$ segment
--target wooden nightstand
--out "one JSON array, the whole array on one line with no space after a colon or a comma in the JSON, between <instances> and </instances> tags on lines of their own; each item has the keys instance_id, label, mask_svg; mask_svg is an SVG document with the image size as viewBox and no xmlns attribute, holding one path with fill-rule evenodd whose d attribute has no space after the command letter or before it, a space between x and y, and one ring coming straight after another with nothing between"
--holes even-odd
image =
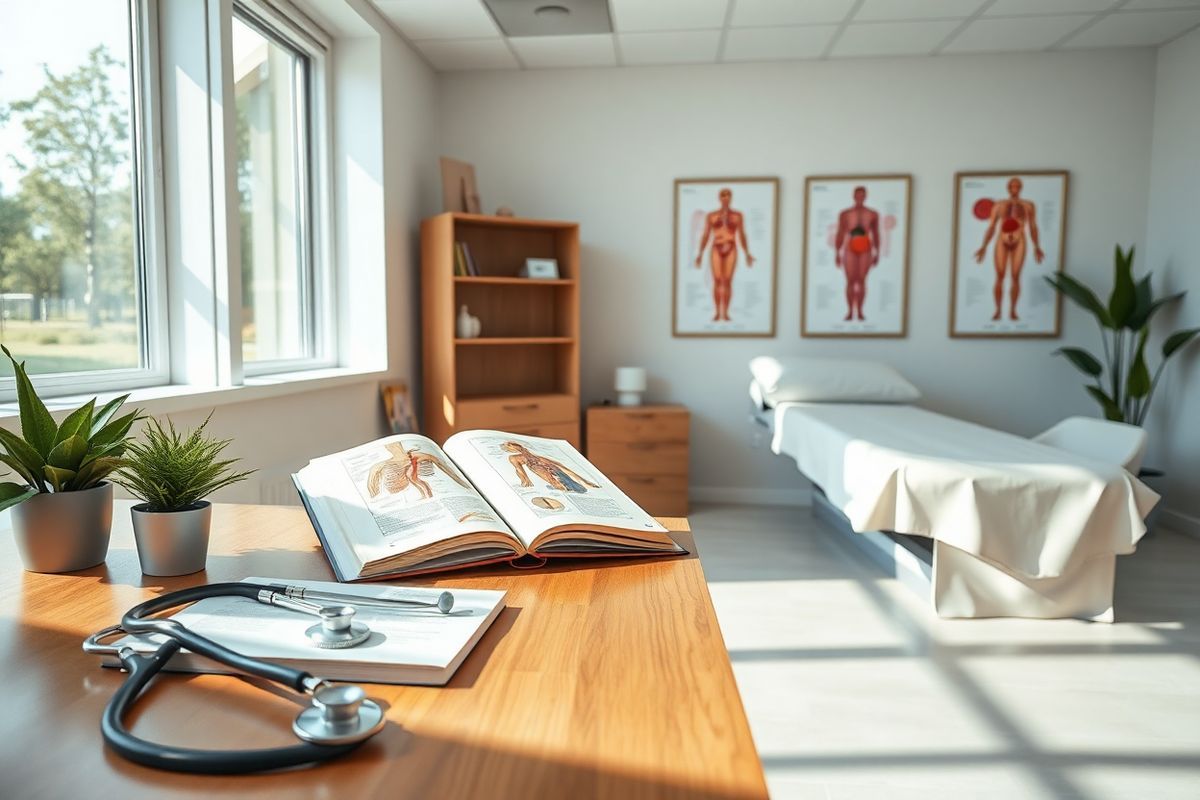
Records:
<instances>
[{"instance_id":1,"label":"wooden nightstand","mask_svg":"<svg viewBox=\"0 0 1200 800\"><path fill-rule=\"evenodd\" d=\"M684 516L688 514L689 412L685 407L676 405L627 407L611 406L593 406L588 409L586 422L587 458L651 515Z\"/></svg>"}]
</instances>

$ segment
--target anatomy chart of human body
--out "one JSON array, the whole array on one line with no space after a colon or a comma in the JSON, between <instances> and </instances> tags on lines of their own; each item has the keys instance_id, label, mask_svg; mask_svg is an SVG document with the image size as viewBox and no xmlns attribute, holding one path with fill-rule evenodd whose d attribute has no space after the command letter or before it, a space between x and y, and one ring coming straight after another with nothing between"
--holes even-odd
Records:
<instances>
[{"instance_id":1,"label":"anatomy chart of human body","mask_svg":"<svg viewBox=\"0 0 1200 800\"><path fill-rule=\"evenodd\" d=\"M802 333L807 336L902 336L906 333L907 313L908 252L911 177L907 175L885 175L877 176L816 176L806 179L806 213L804 267L802 297Z\"/></svg>"},{"instance_id":2,"label":"anatomy chart of human body","mask_svg":"<svg viewBox=\"0 0 1200 800\"><path fill-rule=\"evenodd\" d=\"M1059 329L1060 299L1045 278L1062 269L1068 174L1064 171L1019 173L959 173L957 186L952 301L952 334L958 336L1057 336Z\"/></svg>"},{"instance_id":3,"label":"anatomy chart of human body","mask_svg":"<svg viewBox=\"0 0 1200 800\"><path fill-rule=\"evenodd\" d=\"M774 333L778 180L773 178L729 179L678 180L675 187L674 333L683 336L695 335L768 336Z\"/></svg>"}]
</instances>

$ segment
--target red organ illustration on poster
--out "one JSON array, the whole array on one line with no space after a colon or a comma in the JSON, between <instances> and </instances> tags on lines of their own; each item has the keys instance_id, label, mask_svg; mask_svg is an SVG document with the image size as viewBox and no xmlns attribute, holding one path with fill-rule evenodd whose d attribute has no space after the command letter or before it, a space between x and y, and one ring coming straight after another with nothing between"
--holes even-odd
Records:
<instances>
[{"instance_id":1,"label":"red organ illustration on poster","mask_svg":"<svg viewBox=\"0 0 1200 800\"><path fill-rule=\"evenodd\" d=\"M834 239L835 263L844 273L846 284L845 293L847 306L846 321L854 319L864 320L863 303L866 297L866 279L871 268L878 264L880 251L879 213L865 205L868 190L863 186L856 186L853 191L853 206L844 210L839 214L837 227Z\"/></svg>"},{"instance_id":2,"label":"red organ illustration on poster","mask_svg":"<svg viewBox=\"0 0 1200 800\"><path fill-rule=\"evenodd\" d=\"M1021 275L1025 261L1027 244L1026 229L1034 248L1034 258L1039 265L1044 261L1044 253L1040 246L1035 204L1019 196L1024 186L1020 178L1014 176L1007 183L1008 197L995 201L985 198L977 201L972 208L975 218L988 223L982 245L975 253L976 263L983 263L989 243L995 238L993 253L995 276L993 295L995 306L994 321L1002 318L1004 278L1009 277L1009 319L1015 321L1019 319L1017 311L1021 290Z\"/></svg>"},{"instance_id":3,"label":"red organ illustration on poster","mask_svg":"<svg viewBox=\"0 0 1200 800\"><path fill-rule=\"evenodd\" d=\"M697 268L701 267L704 253L711 239L711 270L713 282L712 289L715 313L712 321L730 321L729 310L732 293L733 276L738 261L737 248L739 243L745 255L747 267L752 267L755 261L748 248L743 213L731 208L732 192L730 188L722 188L719 193L720 209L707 214L695 262Z\"/></svg>"}]
</instances>

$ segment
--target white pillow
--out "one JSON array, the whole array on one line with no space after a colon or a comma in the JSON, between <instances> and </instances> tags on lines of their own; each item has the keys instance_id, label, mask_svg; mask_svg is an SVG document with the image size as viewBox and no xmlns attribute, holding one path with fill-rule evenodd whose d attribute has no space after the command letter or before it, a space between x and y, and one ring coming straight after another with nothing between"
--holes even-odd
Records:
<instances>
[{"instance_id":1,"label":"white pillow","mask_svg":"<svg viewBox=\"0 0 1200 800\"><path fill-rule=\"evenodd\" d=\"M750 369L755 381L761 389L766 403L772 406L784 402L912 403L921 397L917 388L890 366L874 361L821 358L760 356L751 360Z\"/></svg>"}]
</instances>

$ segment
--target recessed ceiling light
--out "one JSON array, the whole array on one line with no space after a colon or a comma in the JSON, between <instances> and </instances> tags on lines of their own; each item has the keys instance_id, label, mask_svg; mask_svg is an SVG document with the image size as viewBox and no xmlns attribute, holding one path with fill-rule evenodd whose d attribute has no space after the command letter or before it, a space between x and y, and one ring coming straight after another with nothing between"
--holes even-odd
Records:
<instances>
[{"instance_id":1,"label":"recessed ceiling light","mask_svg":"<svg viewBox=\"0 0 1200 800\"><path fill-rule=\"evenodd\" d=\"M564 6L555 4L539 5L534 11L535 15L543 17L567 17L570 13L570 9Z\"/></svg>"}]
</instances>

